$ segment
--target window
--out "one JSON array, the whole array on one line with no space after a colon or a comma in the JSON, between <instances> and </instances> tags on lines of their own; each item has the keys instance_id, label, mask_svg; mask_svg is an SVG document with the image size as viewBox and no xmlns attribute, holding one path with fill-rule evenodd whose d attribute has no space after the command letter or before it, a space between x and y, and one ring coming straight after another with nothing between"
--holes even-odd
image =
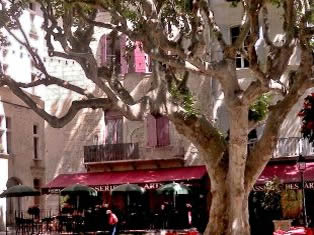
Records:
<instances>
[{"instance_id":1,"label":"window","mask_svg":"<svg viewBox=\"0 0 314 235\"><path fill-rule=\"evenodd\" d=\"M9 117L1 116L0 117L0 153L10 154L11 152L11 139L12 141L11 134L11 120Z\"/></svg>"},{"instance_id":2,"label":"window","mask_svg":"<svg viewBox=\"0 0 314 235\"><path fill-rule=\"evenodd\" d=\"M114 63L116 63L116 72L123 75L129 72L135 72L139 73L143 72L150 72L150 58L144 52L142 47L142 43L138 41L135 42L135 49L129 53L127 53L128 42L129 42L126 36L122 35L114 41L112 39L109 35L104 35L101 39L101 66L110 66Z\"/></svg>"},{"instance_id":3,"label":"window","mask_svg":"<svg viewBox=\"0 0 314 235\"><path fill-rule=\"evenodd\" d=\"M239 53L236 56L236 68L247 68L249 65L248 61ZM234 43L238 37L240 33L240 26L238 26L230 28L230 30L231 42ZM244 44L243 46L244 50L247 50L247 40L244 40Z\"/></svg>"},{"instance_id":4,"label":"window","mask_svg":"<svg viewBox=\"0 0 314 235\"><path fill-rule=\"evenodd\" d=\"M40 190L41 186L41 182L40 179L34 178L33 181L33 185L34 189L38 190L39 192ZM39 206L40 204L40 196L35 196L34 199L34 205L35 205Z\"/></svg>"},{"instance_id":5,"label":"window","mask_svg":"<svg viewBox=\"0 0 314 235\"><path fill-rule=\"evenodd\" d=\"M36 74L35 73L31 73L31 82L37 81L36 80ZM32 90L32 94L35 94L35 86L34 86L30 89Z\"/></svg>"},{"instance_id":6,"label":"window","mask_svg":"<svg viewBox=\"0 0 314 235\"><path fill-rule=\"evenodd\" d=\"M33 11L37 10L36 9L36 6L34 2L30 2L29 5L29 9Z\"/></svg>"},{"instance_id":7,"label":"window","mask_svg":"<svg viewBox=\"0 0 314 235\"><path fill-rule=\"evenodd\" d=\"M3 72L6 73L8 69L8 64L3 64Z\"/></svg>"},{"instance_id":8,"label":"window","mask_svg":"<svg viewBox=\"0 0 314 235\"><path fill-rule=\"evenodd\" d=\"M33 125L33 159L39 159L39 142L38 127L37 125Z\"/></svg>"},{"instance_id":9,"label":"window","mask_svg":"<svg viewBox=\"0 0 314 235\"><path fill-rule=\"evenodd\" d=\"M94 135L93 138L93 145L98 145L99 141L98 135Z\"/></svg>"},{"instance_id":10,"label":"window","mask_svg":"<svg viewBox=\"0 0 314 235\"><path fill-rule=\"evenodd\" d=\"M121 114L117 112L111 111L106 111L105 116L105 130L104 134L105 134L104 140L105 144L115 144L122 143L123 141L123 118Z\"/></svg>"},{"instance_id":11,"label":"window","mask_svg":"<svg viewBox=\"0 0 314 235\"><path fill-rule=\"evenodd\" d=\"M161 116L161 115L154 117L156 116L149 115L147 118L147 145L151 147L159 147L166 146L170 145L169 130L169 121L167 117L165 116Z\"/></svg>"},{"instance_id":12,"label":"window","mask_svg":"<svg viewBox=\"0 0 314 235\"><path fill-rule=\"evenodd\" d=\"M102 66L107 66L111 67L114 62L116 65L116 71L117 73L121 73L121 56L120 39L118 38L117 37L114 41L109 35L107 36L103 36L101 39L101 62Z\"/></svg>"},{"instance_id":13,"label":"window","mask_svg":"<svg viewBox=\"0 0 314 235\"><path fill-rule=\"evenodd\" d=\"M30 27L29 36L34 39L36 40L38 39L38 35L37 30L35 24L35 15L41 15L41 12L40 7L38 3L34 2L30 1L32 2L29 2L28 7L30 14Z\"/></svg>"},{"instance_id":14,"label":"window","mask_svg":"<svg viewBox=\"0 0 314 235\"><path fill-rule=\"evenodd\" d=\"M42 15L41 8L40 10L41 7L39 3L33 0L29 1L28 5L28 9L31 14L40 15Z\"/></svg>"},{"instance_id":15,"label":"window","mask_svg":"<svg viewBox=\"0 0 314 235\"><path fill-rule=\"evenodd\" d=\"M6 141L7 139L6 150L9 155L11 152L12 139L11 134L11 118L7 117L5 118L6 120Z\"/></svg>"},{"instance_id":16,"label":"window","mask_svg":"<svg viewBox=\"0 0 314 235\"><path fill-rule=\"evenodd\" d=\"M34 125L33 128L33 134L38 134L37 131L37 125Z\"/></svg>"}]
</instances>

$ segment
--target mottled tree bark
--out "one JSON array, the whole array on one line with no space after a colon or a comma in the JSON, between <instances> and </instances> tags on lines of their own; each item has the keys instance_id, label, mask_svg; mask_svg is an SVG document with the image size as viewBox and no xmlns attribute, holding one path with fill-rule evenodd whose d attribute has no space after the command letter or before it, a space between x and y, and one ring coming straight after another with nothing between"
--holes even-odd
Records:
<instances>
[{"instance_id":1,"label":"mottled tree bark","mask_svg":"<svg viewBox=\"0 0 314 235\"><path fill-rule=\"evenodd\" d=\"M208 234L219 235L227 234L226 231L227 226L228 222L228 217L226 213L229 209L229 204L225 203L227 199L228 195L227 196L227 191L223 183L222 185L221 182L219 187L213 190L214 189L211 190L212 198L211 202L210 215L209 222L207 226L204 234Z\"/></svg>"},{"instance_id":2,"label":"mottled tree bark","mask_svg":"<svg viewBox=\"0 0 314 235\"><path fill-rule=\"evenodd\" d=\"M204 233L204 234L209 235L223 235L240 234L249 235L250 233L249 219L248 206L248 199L249 191L245 191L243 194L239 194L235 197L233 192L229 190L227 186L229 182L222 179L222 181L216 182L211 181L211 202L210 215L209 222ZM236 219L230 212L233 210L233 213L239 215ZM230 223L234 227L229 228ZM236 198L236 200L232 199ZM225 202L228 201L228 203Z\"/></svg>"},{"instance_id":3,"label":"mottled tree bark","mask_svg":"<svg viewBox=\"0 0 314 235\"><path fill-rule=\"evenodd\" d=\"M243 218L244 199L246 194L244 184L244 177L246 162L247 155L248 117L248 107L244 106L233 107L229 110L230 118L230 126L229 155L229 167L227 179L228 193L228 202L230 206L228 226L228 234L233 235L244 234L242 235L248 234L245 230L245 226L246 224L244 216Z\"/></svg>"}]
</instances>

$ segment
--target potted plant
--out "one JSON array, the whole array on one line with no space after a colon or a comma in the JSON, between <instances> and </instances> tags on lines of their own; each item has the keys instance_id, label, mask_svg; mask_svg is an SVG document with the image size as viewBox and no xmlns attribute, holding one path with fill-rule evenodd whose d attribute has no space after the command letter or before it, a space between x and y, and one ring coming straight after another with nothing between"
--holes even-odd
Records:
<instances>
[{"instance_id":1,"label":"potted plant","mask_svg":"<svg viewBox=\"0 0 314 235\"><path fill-rule=\"evenodd\" d=\"M262 202L262 206L266 209L270 209L277 214L277 218L273 218L274 229L275 231L279 229L281 230L288 231L290 228L293 220L299 216L302 206L302 194L300 190L290 190L286 189L280 184L279 180L275 178L271 181L267 182L265 188L265 196Z\"/></svg>"}]
</instances>

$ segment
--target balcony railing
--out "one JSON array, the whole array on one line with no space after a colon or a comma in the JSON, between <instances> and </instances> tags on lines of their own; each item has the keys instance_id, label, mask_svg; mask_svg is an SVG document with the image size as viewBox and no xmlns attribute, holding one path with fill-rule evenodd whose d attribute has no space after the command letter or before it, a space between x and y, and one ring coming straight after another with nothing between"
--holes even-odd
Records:
<instances>
[{"instance_id":1,"label":"balcony railing","mask_svg":"<svg viewBox=\"0 0 314 235\"><path fill-rule=\"evenodd\" d=\"M273 158L284 157L295 157L300 155L307 156L314 155L314 145L307 140L299 137L290 137L288 138L279 138L274 152L273 153Z\"/></svg>"},{"instance_id":2,"label":"balcony railing","mask_svg":"<svg viewBox=\"0 0 314 235\"><path fill-rule=\"evenodd\" d=\"M138 159L139 157L139 151L138 144L136 143L121 143L119 144L110 144L100 145L84 146L84 163L99 162L111 161L126 160Z\"/></svg>"},{"instance_id":3,"label":"balcony railing","mask_svg":"<svg viewBox=\"0 0 314 235\"><path fill-rule=\"evenodd\" d=\"M273 152L273 158L288 157L296 157L300 155L307 156L314 156L314 145L310 143L307 139L305 139L298 137L291 137L287 138L278 138L276 146ZM251 141L249 144L249 150L253 148L256 142L257 141Z\"/></svg>"}]
</instances>

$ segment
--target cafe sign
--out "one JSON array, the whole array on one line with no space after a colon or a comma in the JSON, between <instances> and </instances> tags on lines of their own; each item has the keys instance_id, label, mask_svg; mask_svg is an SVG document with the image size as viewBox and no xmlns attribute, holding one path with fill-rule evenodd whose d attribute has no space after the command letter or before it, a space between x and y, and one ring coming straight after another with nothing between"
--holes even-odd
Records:
<instances>
[{"instance_id":1,"label":"cafe sign","mask_svg":"<svg viewBox=\"0 0 314 235\"><path fill-rule=\"evenodd\" d=\"M302 184L299 182L295 182L297 183L291 183L281 184L280 187L284 190L295 190L302 189ZM304 189L309 189L314 190L314 182L304 182ZM256 185L253 187L253 191L264 191L266 187L266 185Z\"/></svg>"},{"instance_id":2,"label":"cafe sign","mask_svg":"<svg viewBox=\"0 0 314 235\"><path fill-rule=\"evenodd\" d=\"M89 186L94 189L100 192L112 191L113 189L122 184L117 184L119 185L107 185ZM141 184L137 184L142 187L146 190L154 190L160 188L165 183L139 183ZM57 188L49 188L48 191L48 193L53 194L60 194L60 191L63 189ZM185 185L188 186L192 186L192 184L180 182L180 183ZM196 184L194 185L193 183L194 187Z\"/></svg>"}]
</instances>

